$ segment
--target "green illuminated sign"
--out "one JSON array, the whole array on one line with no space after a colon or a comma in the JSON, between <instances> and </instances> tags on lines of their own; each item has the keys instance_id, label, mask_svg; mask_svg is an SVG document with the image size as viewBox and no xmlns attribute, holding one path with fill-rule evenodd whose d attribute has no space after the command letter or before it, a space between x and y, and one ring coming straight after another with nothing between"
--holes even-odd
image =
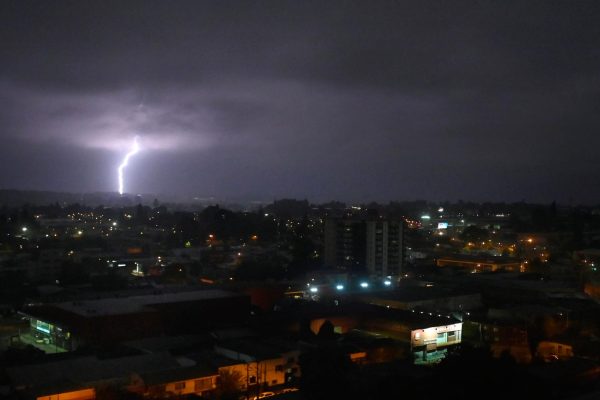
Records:
<instances>
[{"instance_id":1,"label":"green illuminated sign","mask_svg":"<svg viewBox=\"0 0 600 400\"><path fill-rule=\"evenodd\" d=\"M52 325L39 320L36 320L36 330L38 330L45 333L50 334L53 327Z\"/></svg>"}]
</instances>

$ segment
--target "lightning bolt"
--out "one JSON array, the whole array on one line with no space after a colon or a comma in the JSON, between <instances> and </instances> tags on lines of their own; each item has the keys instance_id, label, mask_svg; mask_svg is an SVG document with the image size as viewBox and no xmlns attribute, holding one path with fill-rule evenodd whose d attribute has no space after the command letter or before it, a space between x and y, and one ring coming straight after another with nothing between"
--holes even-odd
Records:
<instances>
[{"instance_id":1,"label":"lightning bolt","mask_svg":"<svg viewBox=\"0 0 600 400\"><path fill-rule=\"evenodd\" d=\"M138 136L135 136L132 148L125 156L122 161L118 168L119 195L123 195L124 191L124 183L123 172L125 168L128 164L130 158L139 152Z\"/></svg>"}]
</instances>

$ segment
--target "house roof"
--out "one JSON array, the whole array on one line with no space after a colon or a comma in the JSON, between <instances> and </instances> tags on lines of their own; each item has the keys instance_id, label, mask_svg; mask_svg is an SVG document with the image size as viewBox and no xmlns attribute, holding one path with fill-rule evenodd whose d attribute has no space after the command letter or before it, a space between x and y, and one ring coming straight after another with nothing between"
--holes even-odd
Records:
<instances>
[{"instance_id":1,"label":"house roof","mask_svg":"<svg viewBox=\"0 0 600 400\"><path fill-rule=\"evenodd\" d=\"M177 382L208 377L219 375L217 369L202 365L196 365L198 366L151 371L140 375L146 385L158 385L173 382Z\"/></svg>"},{"instance_id":2,"label":"house roof","mask_svg":"<svg viewBox=\"0 0 600 400\"><path fill-rule=\"evenodd\" d=\"M238 297L243 295L222 290L195 290L182 292L140 295L136 296L106 298L91 300L64 302L55 304L55 306L78 315L85 316L131 314L135 313L152 311L152 306L165 304L195 302L197 301Z\"/></svg>"},{"instance_id":3,"label":"house roof","mask_svg":"<svg viewBox=\"0 0 600 400\"><path fill-rule=\"evenodd\" d=\"M132 373L141 374L161 370L178 368L179 364L175 358L166 353L160 354L148 354L105 359L100 359L95 356L89 356L65 359L58 361L19 366L7 368L7 373L13 386L42 394L51 394L66 390L74 390L89 387L95 383L103 381L128 380Z\"/></svg>"}]
</instances>

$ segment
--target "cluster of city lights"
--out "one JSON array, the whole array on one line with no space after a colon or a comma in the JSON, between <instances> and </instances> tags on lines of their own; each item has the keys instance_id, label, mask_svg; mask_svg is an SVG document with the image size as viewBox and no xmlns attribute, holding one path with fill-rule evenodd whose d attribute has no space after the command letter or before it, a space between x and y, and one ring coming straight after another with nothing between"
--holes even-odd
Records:
<instances>
[{"instance_id":1,"label":"cluster of city lights","mask_svg":"<svg viewBox=\"0 0 600 400\"><path fill-rule=\"evenodd\" d=\"M319 292L319 288L320 287L311 285L311 283L307 283L307 285L309 292L315 294ZM359 287L363 289L367 289L371 286L369 282L365 281L361 281L358 285ZM346 285L339 283L335 285L335 289L338 291L342 291L346 289ZM393 282L389 279L385 279L382 284L386 287L391 287ZM314 281L314 279L311 280Z\"/></svg>"}]
</instances>

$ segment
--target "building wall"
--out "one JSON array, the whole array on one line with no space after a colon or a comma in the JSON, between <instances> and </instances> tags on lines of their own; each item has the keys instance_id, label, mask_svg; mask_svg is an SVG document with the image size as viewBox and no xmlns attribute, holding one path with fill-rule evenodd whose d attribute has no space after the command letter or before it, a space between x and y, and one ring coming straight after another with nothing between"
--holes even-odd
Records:
<instances>
[{"instance_id":1,"label":"building wall","mask_svg":"<svg viewBox=\"0 0 600 400\"><path fill-rule=\"evenodd\" d=\"M208 392L216 389L216 384L217 376L211 376L207 377L202 377L181 381L167 383L165 386L165 393L171 393L177 395L200 394L204 392Z\"/></svg>"},{"instance_id":2,"label":"building wall","mask_svg":"<svg viewBox=\"0 0 600 400\"><path fill-rule=\"evenodd\" d=\"M536 353L537 356L545 360L551 360L556 358L561 359L568 359L573 357L573 350L572 346L564 343L549 341L541 341L538 345Z\"/></svg>"},{"instance_id":3,"label":"building wall","mask_svg":"<svg viewBox=\"0 0 600 400\"><path fill-rule=\"evenodd\" d=\"M530 347L527 345L520 345L514 344L510 345L501 343L492 343L490 346L490 351L493 357L498 358L502 357L507 352L517 363L522 364L527 364L531 362L532 358Z\"/></svg>"},{"instance_id":4,"label":"building wall","mask_svg":"<svg viewBox=\"0 0 600 400\"><path fill-rule=\"evenodd\" d=\"M462 337L462 323L457 323L445 326L432 327L424 329L416 329L411 332L411 348L413 355L416 364L425 364L438 362L445 357L446 351L446 347L461 343Z\"/></svg>"},{"instance_id":5,"label":"building wall","mask_svg":"<svg viewBox=\"0 0 600 400\"><path fill-rule=\"evenodd\" d=\"M461 343L462 335L462 323L457 323L445 326L432 327L424 329L418 329L411 331L411 343L412 347L427 346L431 346L440 347L457 344Z\"/></svg>"},{"instance_id":6,"label":"building wall","mask_svg":"<svg viewBox=\"0 0 600 400\"><path fill-rule=\"evenodd\" d=\"M447 267L445 266L454 267L469 268L469 269L480 272L483 271L495 271L499 270L514 271L521 271L522 267L521 263L517 262L513 263L497 263L485 261L473 261L456 259L446 258L441 258L436 261L436 265L439 267Z\"/></svg>"},{"instance_id":7,"label":"building wall","mask_svg":"<svg viewBox=\"0 0 600 400\"><path fill-rule=\"evenodd\" d=\"M75 391L66 392L60 393L44 396L37 397L37 400L92 400L96 399L96 391L92 388L86 388L88 389L83 389Z\"/></svg>"},{"instance_id":8,"label":"building wall","mask_svg":"<svg viewBox=\"0 0 600 400\"><path fill-rule=\"evenodd\" d=\"M241 390L244 391L260 386L261 388L282 385L288 382L287 378L292 377L296 380L300 375L300 370L298 364L298 355L283 358L285 357L260 361L247 362L243 363L226 366L219 368L219 371L238 374L240 377ZM293 358L293 361L289 360Z\"/></svg>"},{"instance_id":9,"label":"building wall","mask_svg":"<svg viewBox=\"0 0 600 400\"><path fill-rule=\"evenodd\" d=\"M298 378L300 374L298 363L300 352L299 350L291 350L280 354L280 357L258 360L251 355L237 352L238 351L228 348L219 346L215 346L215 351L219 354L233 360L241 361L242 363L220 368L219 371L224 370L231 373L236 372L242 376L244 390L249 386L259 385L262 387L266 387L284 384L289 381L289 378Z\"/></svg>"}]
</instances>

